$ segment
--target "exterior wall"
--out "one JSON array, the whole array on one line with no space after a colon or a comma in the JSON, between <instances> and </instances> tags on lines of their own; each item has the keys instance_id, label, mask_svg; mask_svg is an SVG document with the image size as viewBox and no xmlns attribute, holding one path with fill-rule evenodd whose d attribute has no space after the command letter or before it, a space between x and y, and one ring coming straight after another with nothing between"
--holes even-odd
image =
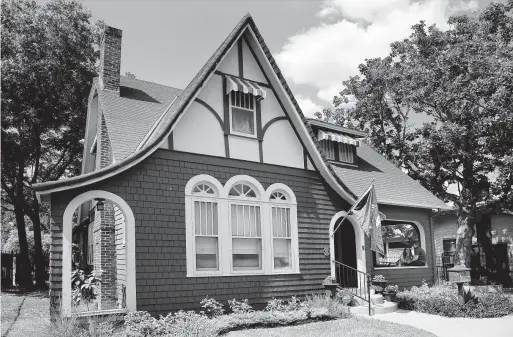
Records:
<instances>
[{"instance_id":1,"label":"exterior wall","mask_svg":"<svg viewBox=\"0 0 513 337\"><path fill-rule=\"evenodd\" d=\"M456 215L447 214L433 219L436 254L438 255L443 253L443 239L456 239L457 223L457 219ZM504 214L494 215L491 216L491 230L496 232L498 238L505 237L503 238L513 240L513 216Z\"/></svg>"},{"instance_id":2,"label":"exterior wall","mask_svg":"<svg viewBox=\"0 0 513 337\"><path fill-rule=\"evenodd\" d=\"M313 166L305 161L303 146L290 123L280 101L269 84L247 43L242 39L235 43L224 59L217 68L217 72L210 77L199 93L196 99L184 114L171 135L172 139L161 146L163 149L250 161L297 168L314 170ZM230 109L224 85L225 74L231 75L258 82L266 92L266 98L257 102L255 110L256 118L256 137L249 137L231 134L229 121Z\"/></svg>"},{"instance_id":3,"label":"exterior wall","mask_svg":"<svg viewBox=\"0 0 513 337\"><path fill-rule=\"evenodd\" d=\"M456 221L456 216L452 215L444 215L446 216L438 217L433 219L434 233L434 240L436 255L438 256L443 253L443 239L455 239L456 237L457 226Z\"/></svg>"},{"instance_id":4,"label":"exterior wall","mask_svg":"<svg viewBox=\"0 0 513 337\"><path fill-rule=\"evenodd\" d=\"M199 302L207 295L221 301L236 298L248 298L251 304L262 304L270 298L307 294L322 289L321 282L330 272L330 260L324 256L323 250L329 247L329 224L332 217L337 211L349 208L323 182L319 174L313 171L285 168L278 166L162 150L158 150L143 162L121 174L93 186L52 194L52 243L51 247L52 285L52 297L60 294L60 280L59 267L62 263L59 254L62 249L60 238L62 231L62 215L66 206L73 197L88 190L99 189L115 193L126 201L134 213L136 221L136 239L137 309L149 311L154 314L161 314L180 309L199 309ZM298 204L298 218L300 274L210 277L186 278L185 223L184 187L189 179L197 174L211 174L223 184L234 175L245 174L256 178L266 188L276 182L287 184L295 193Z\"/></svg>"},{"instance_id":5,"label":"exterior wall","mask_svg":"<svg viewBox=\"0 0 513 337\"><path fill-rule=\"evenodd\" d=\"M405 267L385 268L375 268L373 265L373 254L370 248L370 238L366 236L366 250L367 270L374 275L382 274L390 284L396 284L400 287L407 287L415 285L420 285L424 279L429 283L433 283L435 278L435 262L432 227L430 221L431 214L429 210L395 206L379 205L379 211L385 214L387 219L402 220L419 222L424 229L425 235L426 247L422 247L426 253L426 260L427 266L423 267L415 267L409 268Z\"/></svg>"},{"instance_id":6,"label":"exterior wall","mask_svg":"<svg viewBox=\"0 0 513 337\"><path fill-rule=\"evenodd\" d=\"M123 294L123 288L126 287L126 253L125 244L126 242L125 237L126 233L125 228L125 220L123 215L120 209L114 204L115 222L115 243L116 265L116 297L118 301L118 304L122 304Z\"/></svg>"}]
</instances>

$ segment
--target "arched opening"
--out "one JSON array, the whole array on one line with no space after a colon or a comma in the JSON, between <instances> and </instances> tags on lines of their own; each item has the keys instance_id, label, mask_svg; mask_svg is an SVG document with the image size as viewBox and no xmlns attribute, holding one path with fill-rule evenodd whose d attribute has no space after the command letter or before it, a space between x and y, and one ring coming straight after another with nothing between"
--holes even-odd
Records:
<instances>
[{"instance_id":1,"label":"arched opening","mask_svg":"<svg viewBox=\"0 0 513 337\"><path fill-rule=\"evenodd\" d=\"M335 214L332 218L330 224L330 250L331 272L331 276L341 281L344 276L337 276L336 261L343 263L362 272L366 273L365 239L363 231L357 223L353 215L346 215L346 211L342 211ZM349 283L348 287L354 287L356 283L362 282L361 277L354 280L354 276L343 282L340 284ZM344 223L334 232L338 224L345 217ZM343 258L345 262L337 260ZM358 288L363 285L358 284Z\"/></svg>"},{"instance_id":2,"label":"arched opening","mask_svg":"<svg viewBox=\"0 0 513 337\"><path fill-rule=\"evenodd\" d=\"M357 270L356 240L355 230L349 220L344 220L337 231L334 236L335 246L335 260ZM343 287L357 287L357 275L354 273L345 273L343 269L338 269L336 276L337 282ZM337 222L336 227L342 221L342 217Z\"/></svg>"},{"instance_id":3,"label":"arched opening","mask_svg":"<svg viewBox=\"0 0 513 337\"><path fill-rule=\"evenodd\" d=\"M62 316L81 315L85 313L123 311L136 309L135 294L135 222L133 213L127 203L121 197L109 192L96 190L84 193L74 198L67 206L63 216L62 293Z\"/></svg>"}]
</instances>

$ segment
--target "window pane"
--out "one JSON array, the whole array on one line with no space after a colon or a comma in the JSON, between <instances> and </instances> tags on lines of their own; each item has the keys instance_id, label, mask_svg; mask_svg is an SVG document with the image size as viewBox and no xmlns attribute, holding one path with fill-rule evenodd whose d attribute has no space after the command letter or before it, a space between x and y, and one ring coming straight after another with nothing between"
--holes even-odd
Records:
<instances>
[{"instance_id":1,"label":"window pane","mask_svg":"<svg viewBox=\"0 0 513 337\"><path fill-rule=\"evenodd\" d=\"M196 237L196 270L200 271L203 270L218 270L218 238L212 237Z\"/></svg>"},{"instance_id":2,"label":"window pane","mask_svg":"<svg viewBox=\"0 0 513 337\"><path fill-rule=\"evenodd\" d=\"M291 243L291 239L273 239L274 247L274 269L282 269L291 268L292 256Z\"/></svg>"},{"instance_id":3,"label":"window pane","mask_svg":"<svg viewBox=\"0 0 513 337\"><path fill-rule=\"evenodd\" d=\"M201 221L200 217L201 211L200 203L199 201L195 201L194 204L194 216L195 230L195 234L199 235L200 233L201 235Z\"/></svg>"},{"instance_id":4,"label":"window pane","mask_svg":"<svg viewBox=\"0 0 513 337\"><path fill-rule=\"evenodd\" d=\"M207 208L206 217L206 223L207 221L206 229L207 227L206 234L208 235L212 235L213 233L213 220L212 203L206 203Z\"/></svg>"},{"instance_id":5,"label":"window pane","mask_svg":"<svg viewBox=\"0 0 513 337\"><path fill-rule=\"evenodd\" d=\"M262 250L261 239L256 239L234 238L232 242L233 270L261 270L262 262Z\"/></svg>"},{"instance_id":6,"label":"window pane","mask_svg":"<svg viewBox=\"0 0 513 337\"><path fill-rule=\"evenodd\" d=\"M291 237L290 220L290 209L282 207L272 207L272 219L273 237Z\"/></svg>"},{"instance_id":7,"label":"window pane","mask_svg":"<svg viewBox=\"0 0 513 337\"><path fill-rule=\"evenodd\" d=\"M218 235L218 218L217 203L212 203L213 207L213 235Z\"/></svg>"},{"instance_id":8,"label":"window pane","mask_svg":"<svg viewBox=\"0 0 513 337\"><path fill-rule=\"evenodd\" d=\"M231 210L231 216L232 236L261 237L260 211L260 206L244 205L238 205L232 204L230 208Z\"/></svg>"},{"instance_id":9,"label":"window pane","mask_svg":"<svg viewBox=\"0 0 513 337\"><path fill-rule=\"evenodd\" d=\"M235 108L232 108L232 131L236 132L254 135L255 126L254 125L254 111L243 110Z\"/></svg>"}]
</instances>

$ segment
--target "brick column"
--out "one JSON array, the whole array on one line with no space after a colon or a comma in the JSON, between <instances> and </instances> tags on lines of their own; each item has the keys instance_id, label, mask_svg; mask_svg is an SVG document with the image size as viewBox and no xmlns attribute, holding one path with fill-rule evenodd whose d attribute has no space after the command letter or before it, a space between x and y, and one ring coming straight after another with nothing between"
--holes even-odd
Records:
<instances>
[{"instance_id":1,"label":"brick column","mask_svg":"<svg viewBox=\"0 0 513 337\"><path fill-rule=\"evenodd\" d=\"M101 280L101 285L99 289L100 309L103 310L116 308L118 300L116 291L117 287L116 254L115 237L114 208L112 203L106 200L104 203L104 210L96 213L94 225L94 242L95 246L94 253L94 269ZM101 269L101 274L98 273Z\"/></svg>"}]
</instances>

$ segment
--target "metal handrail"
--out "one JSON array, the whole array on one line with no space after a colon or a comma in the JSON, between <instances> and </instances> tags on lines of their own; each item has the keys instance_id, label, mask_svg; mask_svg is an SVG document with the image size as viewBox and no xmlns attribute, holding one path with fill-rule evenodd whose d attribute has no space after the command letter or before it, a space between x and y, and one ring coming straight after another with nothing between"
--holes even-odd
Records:
<instances>
[{"instance_id":1,"label":"metal handrail","mask_svg":"<svg viewBox=\"0 0 513 337\"><path fill-rule=\"evenodd\" d=\"M339 283L339 287L350 291L352 295L356 296L364 301L368 302L368 306L369 316L371 316L371 309L370 288L372 280L371 275L367 273L337 261L334 260L332 261L335 265L335 269L339 268L335 272ZM351 285L354 281L354 277L356 277L356 287L347 287L347 285ZM366 291L362 294L362 289L361 284Z\"/></svg>"}]
</instances>

